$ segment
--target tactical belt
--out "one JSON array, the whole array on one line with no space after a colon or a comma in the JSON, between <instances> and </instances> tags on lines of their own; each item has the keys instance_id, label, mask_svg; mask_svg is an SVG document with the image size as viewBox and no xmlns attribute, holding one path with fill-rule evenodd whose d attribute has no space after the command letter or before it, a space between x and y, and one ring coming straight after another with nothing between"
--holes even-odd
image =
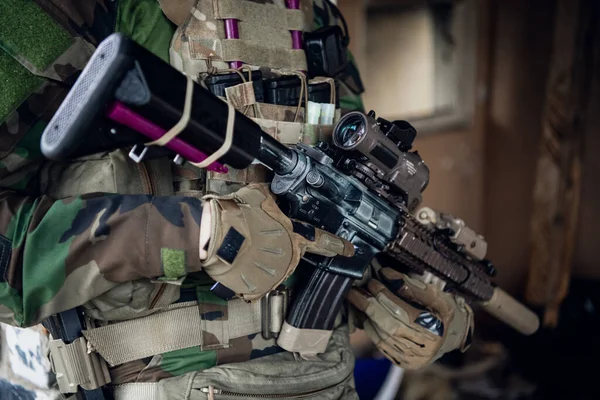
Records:
<instances>
[{"instance_id":1,"label":"tactical belt","mask_svg":"<svg viewBox=\"0 0 600 400\"><path fill-rule=\"evenodd\" d=\"M288 302L288 290L277 290L269 293L259 301L248 303L240 299L227 301L227 319L222 321L209 321L202 311L203 304L195 301L174 304L157 313L144 317L81 331L83 336L67 344L61 339L50 341L50 357L57 379L60 391L64 393L76 393L78 385L87 390L98 388L110 382L107 365L115 366L128 362L172 351L198 346L203 350L208 350L229 347L229 340L253 334L261 333L265 339L276 337L281 329L284 320ZM217 338L218 343L207 343L204 331ZM126 390L139 390L140 394L149 387L143 385L135 389L131 387Z\"/></svg>"}]
</instances>

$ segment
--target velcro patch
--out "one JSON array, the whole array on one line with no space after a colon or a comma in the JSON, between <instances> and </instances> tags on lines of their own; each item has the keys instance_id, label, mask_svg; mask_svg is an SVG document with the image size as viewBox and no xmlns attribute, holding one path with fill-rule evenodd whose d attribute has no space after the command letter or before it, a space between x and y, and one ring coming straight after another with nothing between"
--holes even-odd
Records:
<instances>
[{"instance_id":1,"label":"velcro patch","mask_svg":"<svg viewBox=\"0 0 600 400\"><path fill-rule=\"evenodd\" d=\"M217 252L217 256L224 261L231 265L237 256L242 245L246 238L235 229L236 228L231 227L225 236L221 245Z\"/></svg>"},{"instance_id":2,"label":"velcro patch","mask_svg":"<svg viewBox=\"0 0 600 400\"><path fill-rule=\"evenodd\" d=\"M164 278L168 280L176 280L185 275L186 273L185 251L177 249L161 248L161 256L164 274Z\"/></svg>"},{"instance_id":3,"label":"velcro patch","mask_svg":"<svg viewBox=\"0 0 600 400\"><path fill-rule=\"evenodd\" d=\"M7 282L7 272L10 262L12 254L12 243L9 239L4 236L0 235L0 282Z\"/></svg>"}]
</instances>

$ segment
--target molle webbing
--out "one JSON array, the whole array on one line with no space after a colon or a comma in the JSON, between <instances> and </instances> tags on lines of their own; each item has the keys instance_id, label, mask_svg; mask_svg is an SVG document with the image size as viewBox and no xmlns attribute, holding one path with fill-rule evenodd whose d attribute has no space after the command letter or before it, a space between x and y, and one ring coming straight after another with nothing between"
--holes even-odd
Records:
<instances>
[{"instance_id":1,"label":"molle webbing","mask_svg":"<svg viewBox=\"0 0 600 400\"><path fill-rule=\"evenodd\" d=\"M240 299L228 301L226 319L211 318L211 312L203 313L203 304L196 302L178 303L168 307L163 311L145 317L134 319L83 331L83 334L93 348L111 365L117 365L163 353L198 346L203 350L225 348L229 347L229 340L261 332L261 313L260 302L247 303Z\"/></svg>"},{"instance_id":2,"label":"molle webbing","mask_svg":"<svg viewBox=\"0 0 600 400\"><path fill-rule=\"evenodd\" d=\"M246 0L198 0L186 21L180 26L171 45L171 63L192 77L207 70L207 60L210 59L217 68L227 68L226 62L241 61L250 65L289 70L306 70L306 59L303 49L293 49L290 30L308 30L307 19L303 11L288 9L281 5L259 3ZM227 39L225 31L225 19L236 19L238 39Z\"/></svg>"},{"instance_id":3,"label":"molle webbing","mask_svg":"<svg viewBox=\"0 0 600 400\"><path fill-rule=\"evenodd\" d=\"M278 6L269 4L261 4L245 0L213 0L213 8L215 19L234 19L251 23L254 25L260 25L287 30L306 30L304 16L302 12L303 11L283 8Z\"/></svg>"},{"instance_id":4,"label":"molle webbing","mask_svg":"<svg viewBox=\"0 0 600 400\"><path fill-rule=\"evenodd\" d=\"M271 47L281 47L291 49L292 47L292 43L291 36L288 31L266 25L257 25L244 21L238 21L239 39L242 40L246 40L269 45Z\"/></svg>"},{"instance_id":5,"label":"molle webbing","mask_svg":"<svg viewBox=\"0 0 600 400\"><path fill-rule=\"evenodd\" d=\"M320 141L324 141L329 142L333 131L333 125L314 125L305 123L304 115L305 111L304 107L300 107L298 111L298 120L294 123L294 118L297 108L263 103L257 103L254 95L252 83L246 83L226 88L227 101L234 105L239 111L243 112L261 126L264 131L282 143L289 145L294 145L299 142L306 144L313 145ZM256 106L260 114L258 117L254 108L243 109L249 106Z\"/></svg>"},{"instance_id":6,"label":"molle webbing","mask_svg":"<svg viewBox=\"0 0 600 400\"><path fill-rule=\"evenodd\" d=\"M246 64L293 70L307 70L305 54L303 50L296 50L289 48L278 47L249 40L237 39L199 39L197 40L190 40L190 49L191 53L200 55L202 51L194 51L194 44L199 44L204 48L208 48L218 54L223 61L230 61L243 60Z\"/></svg>"}]
</instances>

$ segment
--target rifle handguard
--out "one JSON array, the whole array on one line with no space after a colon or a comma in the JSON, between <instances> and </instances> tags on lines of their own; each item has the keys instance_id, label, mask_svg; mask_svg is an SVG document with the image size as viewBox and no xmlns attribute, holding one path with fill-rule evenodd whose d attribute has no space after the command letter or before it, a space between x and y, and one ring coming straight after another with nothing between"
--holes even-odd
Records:
<instances>
[{"instance_id":1,"label":"rifle handguard","mask_svg":"<svg viewBox=\"0 0 600 400\"><path fill-rule=\"evenodd\" d=\"M539 319L536 314L503 290L499 288L495 288L492 298L489 301L481 303L484 309L493 316L509 325L524 335L531 335L537 331L539 327Z\"/></svg>"}]
</instances>

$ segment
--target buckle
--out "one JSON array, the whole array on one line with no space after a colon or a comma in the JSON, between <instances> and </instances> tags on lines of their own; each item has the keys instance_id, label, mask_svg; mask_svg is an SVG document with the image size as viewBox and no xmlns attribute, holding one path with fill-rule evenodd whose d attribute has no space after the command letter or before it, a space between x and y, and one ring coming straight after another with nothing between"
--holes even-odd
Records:
<instances>
[{"instance_id":1,"label":"buckle","mask_svg":"<svg viewBox=\"0 0 600 400\"><path fill-rule=\"evenodd\" d=\"M88 352L88 344L84 337L80 337L69 344L65 344L63 340L53 340L49 342L49 347L50 359L56 378L60 392L65 393L76 393L79 385L86 390L93 390L101 387L111 382L107 364L96 352Z\"/></svg>"},{"instance_id":2,"label":"buckle","mask_svg":"<svg viewBox=\"0 0 600 400\"><path fill-rule=\"evenodd\" d=\"M269 340L267 339L277 338L284 322L288 306L289 290L283 286L279 286L278 288L266 294L261 300L261 319L262 335L264 339Z\"/></svg>"}]
</instances>

